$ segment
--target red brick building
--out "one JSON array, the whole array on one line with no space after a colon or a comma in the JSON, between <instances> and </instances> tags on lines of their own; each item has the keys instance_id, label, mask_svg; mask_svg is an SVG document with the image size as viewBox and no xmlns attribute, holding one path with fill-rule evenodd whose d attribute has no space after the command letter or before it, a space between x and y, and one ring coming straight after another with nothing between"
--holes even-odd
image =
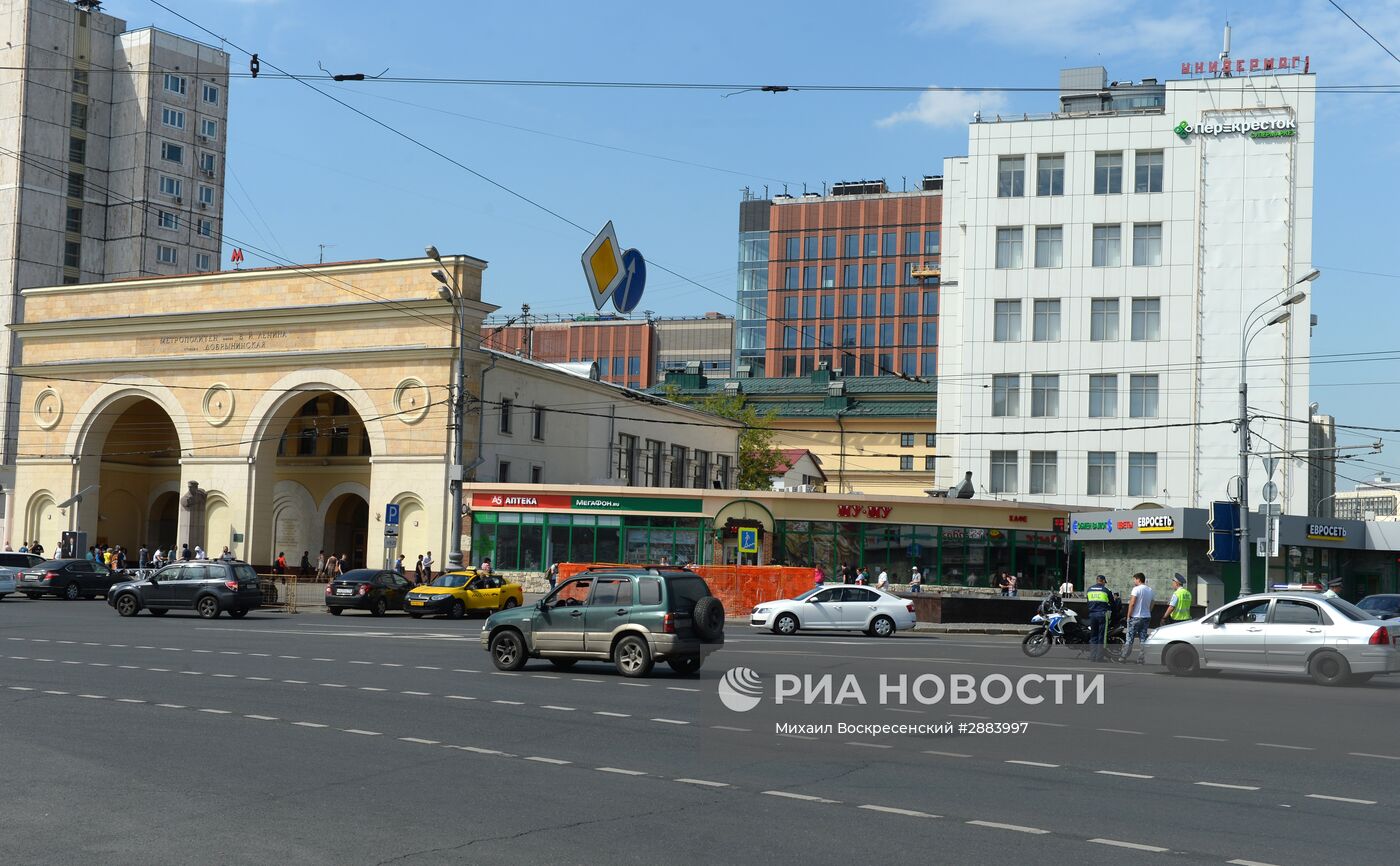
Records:
<instances>
[{"instance_id":1,"label":"red brick building","mask_svg":"<svg viewBox=\"0 0 1400 866\"><path fill-rule=\"evenodd\" d=\"M597 362L600 380L641 390L653 386L657 380L657 336L655 323L644 319L625 319L601 314L596 317L583 317L574 320L533 322L527 327L520 324L499 328L488 321L482 330L483 346L551 363L578 362Z\"/></svg>"}]
</instances>

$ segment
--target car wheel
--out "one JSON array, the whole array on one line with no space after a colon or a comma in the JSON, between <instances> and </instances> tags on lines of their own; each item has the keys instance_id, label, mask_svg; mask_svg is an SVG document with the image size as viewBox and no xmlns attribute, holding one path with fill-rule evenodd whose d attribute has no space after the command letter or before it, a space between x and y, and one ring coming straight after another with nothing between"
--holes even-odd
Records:
<instances>
[{"instance_id":1,"label":"car wheel","mask_svg":"<svg viewBox=\"0 0 1400 866\"><path fill-rule=\"evenodd\" d=\"M220 606L217 598L211 595L206 595L196 601L195 609L197 613L201 618L210 619L216 618L220 612Z\"/></svg>"},{"instance_id":2,"label":"car wheel","mask_svg":"<svg viewBox=\"0 0 1400 866\"><path fill-rule=\"evenodd\" d=\"M139 609L139 606L135 595L131 593L124 593L117 598L115 602L115 608L119 615L125 617L135 616Z\"/></svg>"},{"instance_id":3,"label":"car wheel","mask_svg":"<svg viewBox=\"0 0 1400 866\"><path fill-rule=\"evenodd\" d=\"M385 615L387 611L387 603L382 595L372 602L370 610L371 615L377 617L381 617Z\"/></svg>"},{"instance_id":4,"label":"car wheel","mask_svg":"<svg viewBox=\"0 0 1400 866\"><path fill-rule=\"evenodd\" d=\"M715 596L704 596L695 603L692 612L692 621L694 629L702 640L714 640L722 636L725 620L725 613L722 601Z\"/></svg>"},{"instance_id":5,"label":"car wheel","mask_svg":"<svg viewBox=\"0 0 1400 866\"><path fill-rule=\"evenodd\" d=\"M788 613L782 613L774 620L773 627L773 631L778 634L788 636L795 634L799 627L798 619L792 614Z\"/></svg>"},{"instance_id":6,"label":"car wheel","mask_svg":"<svg viewBox=\"0 0 1400 866\"><path fill-rule=\"evenodd\" d=\"M688 676L697 674L701 668L703 663L703 658L699 656L687 656L683 657L676 657L668 659L667 662L671 669L677 673Z\"/></svg>"},{"instance_id":7,"label":"car wheel","mask_svg":"<svg viewBox=\"0 0 1400 866\"><path fill-rule=\"evenodd\" d=\"M447 616L451 619L461 619L465 617L466 611L464 602L457 600L452 603Z\"/></svg>"},{"instance_id":8,"label":"car wheel","mask_svg":"<svg viewBox=\"0 0 1400 866\"><path fill-rule=\"evenodd\" d=\"M1323 652L1313 657L1308 668L1309 674L1317 684L1327 686L1338 686L1347 683L1351 677L1350 667L1345 658L1335 652Z\"/></svg>"},{"instance_id":9,"label":"car wheel","mask_svg":"<svg viewBox=\"0 0 1400 866\"><path fill-rule=\"evenodd\" d=\"M1194 647L1187 644L1174 644L1166 650L1164 662L1169 672L1177 676L1190 676L1199 672L1199 657Z\"/></svg>"},{"instance_id":10,"label":"car wheel","mask_svg":"<svg viewBox=\"0 0 1400 866\"><path fill-rule=\"evenodd\" d=\"M327 609L330 614L334 616L338 616L342 614L342 609L337 607L328 607Z\"/></svg>"},{"instance_id":11,"label":"car wheel","mask_svg":"<svg viewBox=\"0 0 1400 866\"><path fill-rule=\"evenodd\" d=\"M507 598L502 607L502 610L509 610L514 608L518 606L518 602L513 598Z\"/></svg>"},{"instance_id":12,"label":"car wheel","mask_svg":"<svg viewBox=\"0 0 1400 866\"><path fill-rule=\"evenodd\" d=\"M248 609L233 609L228 611L228 615L232 618L238 619L239 618L243 618L248 613Z\"/></svg>"},{"instance_id":13,"label":"car wheel","mask_svg":"<svg viewBox=\"0 0 1400 866\"><path fill-rule=\"evenodd\" d=\"M64 589L64 598L68 600L78 600L82 595L79 585L75 582L69 582Z\"/></svg>"},{"instance_id":14,"label":"car wheel","mask_svg":"<svg viewBox=\"0 0 1400 866\"><path fill-rule=\"evenodd\" d=\"M894 635L897 630L894 622L889 617L881 615L875 618L872 622L867 634L878 637L890 637Z\"/></svg>"},{"instance_id":15,"label":"car wheel","mask_svg":"<svg viewBox=\"0 0 1400 866\"><path fill-rule=\"evenodd\" d=\"M513 629L506 629L499 632L492 637L489 645L489 649L493 663L498 670L505 671L518 671L523 667L527 659L527 654L525 645L522 635Z\"/></svg>"},{"instance_id":16,"label":"car wheel","mask_svg":"<svg viewBox=\"0 0 1400 866\"><path fill-rule=\"evenodd\" d=\"M1025 655L1032 658L1038 658L1044 656L1051 649L1051 642L1049 636L1043 629L1026 635L1022 642L1022 650Z\"/></svg>"},{"instance_id":17,"label":"car wheel","mask_svg":"<svg viewBox=\"0 0 1400 866\"><path fill-rule=\"evenodd\" d=\"M578 660L573 658L552 658L548 660L556 670L566 671L574 667Z\"/></svg>"},{"instance_id":18,"label":"car wheel","mask_svg":"<svg viewBox=\"0 0 1400 866\"><path fill-rule=\"evenodd\" d=\"M149 608L148 611L152 616L164 616L168 611L167 609L159 608Z\"/></svg>"},{"instance_id":19,"label":"car wheel","mask_svg":"<svg viewBox=\"0 0 1400 866\"><path fill-rule=\"evenodd\" d=\"M642 677L650 673L654 663L646 642L636 635L629 635L622 638L614 647L613 659L619 673L628 677Z\"/></svg>"}]
</instances>

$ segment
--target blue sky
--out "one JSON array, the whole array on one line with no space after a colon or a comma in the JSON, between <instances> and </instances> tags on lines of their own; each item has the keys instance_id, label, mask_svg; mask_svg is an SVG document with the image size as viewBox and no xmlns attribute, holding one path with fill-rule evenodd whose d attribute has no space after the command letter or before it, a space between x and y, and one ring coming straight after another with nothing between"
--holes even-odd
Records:
<instances>
[{"instance_id":1,"label":"blue sky","mask_svg":"<svg viewBox=\"0 0 1400 866\"><path fill-rule=\"evenodd\" d=\"M1323 0L1152 3L1145 0L1006 0L978 5L959 0L895 0L879 3L565 3L372 3L367 0L166 0L183 13L275 65L294 72L334 71L419 77L1022 87L1055 87L1061 66L1103 64L1113 79L1174 78L1183 59L1208 59L1219 51L1221 24L1232 19L1235 57L1309 54L1320 85L1400 83L1400 66ZM642 307L667 315L733 310L737 204L745 185L761 195L842 180L883 177L893 186L941 171L941 158L966 152L966 120L972 111L1043 112L1056 107L1054 93L925 96L909 93L745 93L723 98L715 91L525 88L363 83L319 86L587 228L614 220L621 243L713 290L708 292L653 269ZM327 260L418 256L427 242L489 260L483 298L513 312L525 300L539 313L577 312L588 304L578 259L590 236L352 114L299 83L264 79L232 83L225 241L275 252L270 261L249 250L248 265L315 261L324 242ZM1400 428L1400 373L1395 364L1323 356L1395 349L1400 271L1391 207L1400 197L1398 95L1321 95L1319 101L1314 250L1323 278L1314 285L1313 398L1342 423ZM1400 54L1400 0L1342 3L1382 41ZM130 21L217 43L145 0L108 0L106 11ZM1340 469L1356 479L1400 463L1400 433L1382 454ZM230 47L236 69L246 70L247 56ZM1344 434L1345 443L1374 436Z\"/></svg>"}]
</instances>

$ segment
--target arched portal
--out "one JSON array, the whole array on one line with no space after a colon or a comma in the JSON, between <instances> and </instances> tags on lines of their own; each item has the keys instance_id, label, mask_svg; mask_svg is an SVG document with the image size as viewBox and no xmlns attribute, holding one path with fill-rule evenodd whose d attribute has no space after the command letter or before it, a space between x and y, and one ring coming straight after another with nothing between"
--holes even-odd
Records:
<instances>
[{"instance_id":1,"label":"arched portal","mask_svg":"<svg viewBox=\"0 0 1400 866\"><path fill-rule=\"evenodd\" d=\"M84 487L92 479L99 485L95 493L96 513L85 509L85 519L79 528L89 531L89 544L119 545L132 551L157 541L152 535L152 511L144 505L152 501L152 494L160 488L177 486L180 479L180 439L170 415L151 398L128 396L108 406L83 441ZM178 519L176 505L171 516ZM172 529L169 540L173 546L174 534Z\"/></svg>"},{"instance_id":2,"label":"arched portal","mask_svg":"<svg viewBox=\"0 0 1400 866\"><path fill-rule=\"evenodd\" d=\"M176 547L179 511L179 495L174 491L167 491L158 495L152 504L148 519L148 540L161 550L168 551Z\"/></svg>"},{"instance_id":3,"label":"arched portal","mask_svg":"<svg viewBox=\"0 0 1400 866\"><path fill-rule=\"evenodd\" d=\"M323 531L323 538L326 550L335 554L339 558L346 557L345 569L366 567L369 514L368 502L357 493L343 493L332 501L326 513Z\"/></svg>"}]
</instances>

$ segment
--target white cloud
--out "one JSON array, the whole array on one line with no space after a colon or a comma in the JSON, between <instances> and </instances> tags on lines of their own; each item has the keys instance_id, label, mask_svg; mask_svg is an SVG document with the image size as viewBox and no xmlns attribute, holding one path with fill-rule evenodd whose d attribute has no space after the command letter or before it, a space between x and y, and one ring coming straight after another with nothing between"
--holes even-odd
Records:
<instances>
[{"instance_id":1,"label":"white cloud","mask_svg":"<svg viewBox=\"0 0 1400 866\"><path fill-rule=\"evenodd\" d=\"M877 121L877 126L886 127L908 122L938 127L952 127L970 123L975 112L980 111L984 114L994 114L1005 107L1006 101L1004 94L975 91L956 91L942 90L932 87L922 93L914 103Z\"/></svg>"},{"instance_id":2,"label":"white cloud","mask_svg":"<svg viewBox=\"0 0 1400 866\"><path fill-rule=\"evenodd\" d=\"M920 22L922 29L945 35L952 31L965 31L990 43L1026 48L1043 55L1060 55L1074 64L1089 63L1099 56L1160 56L1194 48L1193 56L1206 46L1215 46L1223 19L1205 9L1201 0L1188 0L1173 4L1159 4L1144 0L1003 0L991 3L960 0L929 0L927 11Z\"/></svg>"}]
</instances>

